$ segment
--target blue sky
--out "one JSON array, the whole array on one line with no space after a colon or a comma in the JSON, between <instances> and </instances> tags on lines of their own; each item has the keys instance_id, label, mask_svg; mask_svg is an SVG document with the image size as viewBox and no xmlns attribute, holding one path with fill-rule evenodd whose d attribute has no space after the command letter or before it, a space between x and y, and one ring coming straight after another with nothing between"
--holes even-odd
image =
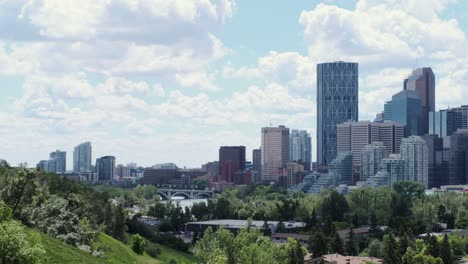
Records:
<instances>
[{"instance_id":1,"label":"blue sky","mask_svg":"<svg viewBox=\"0 0 468 264\"><path fill-rule=\"evenodd\" d=\"M436 74L437 106L441 108L468 103L468 55L467 50L468 2L459 0L330 0L326 1L168 0L5 0L0 2L0 133L0 156L14 164L27 161L31 166L57 148L68 152L68 169L71 164L73 146L85 141L92 141L94 150L93 159L105 155L115 155L118 163L136 162L145 166L166 162L174 162L181 166L196 167L208 161L216 160L219 145L246 145L249 159L252 148L260 146L260 130L262 126L283 124L291 128L308 129L312 135L315 150L316 103L315 68L318 62L342 60L358 61L360 69L360 120L371 120L383 107L383 103L400 90L402 81L414 68L431 66Z\"/></svg>"}]
</instances>

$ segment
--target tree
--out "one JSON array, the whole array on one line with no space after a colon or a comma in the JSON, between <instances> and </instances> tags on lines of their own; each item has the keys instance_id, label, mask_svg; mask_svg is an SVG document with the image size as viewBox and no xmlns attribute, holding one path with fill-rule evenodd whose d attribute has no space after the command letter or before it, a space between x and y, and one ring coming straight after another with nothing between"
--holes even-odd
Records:
<instances>
[{"instance_id":1,"label":"tree","mask_svg":"<svg viewBox=\"0 0 468 264\"><path fill-rule=\"evenodd\" d=\"M304 262L304 257L306 252L305 250L297 240L293 239L288 239L288 241L286 245L286 251L288 258L288 264L303 264Z\"/></svg>"},{"instance_id":2,"label":"tree","mask_svg":"<svg viewBox=\"0 0 468 264\"><path fill-rule=\"evenodd\" d=\"M443 261L444 264L450 264L454 263L454 260L451 245L448 236L445 234L440 247L440 257Z\"/></svg>"},{"instance_id":3,"label":"tree","mask_svg":"<svg viewBox=\"0 0 468 264\"><path fill-rule=\"evenodd\" d=\"M438 207L437 214L438 219L436 219L440 222L442 222L446 221L446 207L442 204L441 203Z\"/></svg>"},{"instance_id":4,"label":"tree","mask_svg":"<svg viewBox=\"0 0 468 264\"><path fill-rule=\"evenodd\" d=\"M433 235L429 235L428 237L427 235L426 245L427 243L427 253L435 258L439 257L439 253L440 253L438 244L437 237Z\"/></svg>"},{"instance_id":5,"label":"tree","mask_svg":"<svg viewBox=\"0 0 468 264\"><path fill-rule=\"evenodd\" d=\"M122 240L123 240L125 235L126 229L126 223L128 216L127 212L123 206L122 204L118 204L117 206L113 207L113 219L111 222L111 226L107 228L111 231L110 232L111 236L117 239Z\"/></svg>"},{"instance_id":6,"label":"tree","mask_svg":"<svg viewBox=\"0 0 468 264\"><path fill-rule=\"evenodd\" d=\"M306 225L306 229L309 230L315 229L318 225L318 222L315 208L313 208L311 216L308 219Z\"/></svg>"},{"instance_id":7,"label":"tree","mask_svg":"<svg viewBox=\"0 0 468 264\"><path fill-rule=\"evenodd\" d=\"M377 239L373 239L369 245L368 248L368 255L371 257L381 258L382 256L383 246L382 242Z\"/></svg>"},{"instance_id":8,"label":"tree","mask_svg":"<svg viewBox=\"0 0 468 264\"><path fill-rule=\"evenodd\" d=\"M322 232L320 231L316 231L314 232L313 232L309 239L308 248L310 250L308 251L312 253L314 257L319 257L326 254L327 252L327 245L326 238Z\"/></svg>"},{"instance_id":9,"label":"tree","mask_svg":"<svg viewBox=\"0 0 468 264\"><path fill-rule=\"evenodd\" d=\"M349 206L345 197L337 192L334 188L321 193L320 213L322 217L326 217L330 216L333 221L342 221L345 213L349 211Z\"/></svg>"},{"instance_id":10,"label":"tree","mask_svg":"<svg viewBox=\"0 0 468 264\"><path fill-rule=\"evenodd\" d=\"M329 253L345 254L344 246L343 245L343 241L336 231L335 232L330 242L329 247Z\"/></svg>"},{"instance_id":11,"label":"tree","mask_svg":"<svg viewBox=\"0 0 468 264\"><path fill-rule=\"evenodd\" d=\"M418 182L412 181L398 181L393 184L393 188L397 193L402 194L407 197L412 197L419 198L423 196L424 195L425 187L424 185Z\"/></svg>"},{"instance_id":12,"label":"tree","mask_svg":"<svg viewBox=\"0 0 468 264\"><path fill-rule=\"evenodd\" d=\"M380 233L381 230L380 230L378 225L377 218L376 214L373 212L371 212L370 217L370 223L369 232L373 238L379 237Z\"/></svg>"},{"instance_id":13,"label":"tree","mask_svg":"<svg viewBox=\"0 0 468 264\"><path fill-rule=\"evenodd\" d=\"M146 246L146 242L145 239L138 234L131 236L130 245L131 247L134 252L140 255L142 255L144 251Z\"/></svg>"},{"instance_id":14,"label":"tree","mask_svg":"<svg viewBox=\"0 0 468 264\"><path fill-rule=\"evenodd\" d=\"M154 203L156 204L151 205L148 211L148 215L154 217L161 219L165 219L164 218L166 214L166 207L163 203L159 202Z\"/></svg>"},{"instance_id":15,"label":"tree","mask_svg":"<svg viewBox=\"0 0 468 264\"><path fill-rule=\"evenodd\" d=\"M28 234L24 231L24 227L18 222L11 219L11 211L0 199L0 264L30 264L39 263L40 256L45 253L42 246L39 241L39 239L36 235Z\"/></svg>"},{"instance_id":16,"label":"tree","mask_svg":"<svg viewBox=\"0 0 468 264\"><path fill-rule=\"evenodd\" d=\"M398 251L397 245L395 237L391 234L384 236L383 257L384 263L387 264L397 264L401 263L401 257Z\"/></svg>"},{"instance_id":17,"label":"tree","mask_svg":"<svg viewBox=\"0 0 468 264\"><path fill-rule=\"evenodd\" d=\"M354 235L353 229L351 227L350 230L348 233L346 244L346 251L348 255L353 256L357 256L359 252L358 253L357 244Z\"/></svg>"}]
</instances>

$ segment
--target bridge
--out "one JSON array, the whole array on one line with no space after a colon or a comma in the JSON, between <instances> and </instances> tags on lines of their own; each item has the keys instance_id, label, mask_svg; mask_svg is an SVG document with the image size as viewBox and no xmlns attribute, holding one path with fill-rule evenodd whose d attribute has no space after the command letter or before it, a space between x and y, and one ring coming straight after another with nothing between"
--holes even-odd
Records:
<instances>
[{"instance_id":1,"label":"bridge","mask_svg":"<svg viewBox=\"0 0 468 264\"><path fill-rule=\"evenodd\" d=\"M198 190L176 189L157 189L157 194L161 196L161 199L165 200L169 200L173 197L176 196L183 197L187 199L201 199L210 198L212 197L214 193L213 191L205 190Z\"/></svg>"}]
</instances>

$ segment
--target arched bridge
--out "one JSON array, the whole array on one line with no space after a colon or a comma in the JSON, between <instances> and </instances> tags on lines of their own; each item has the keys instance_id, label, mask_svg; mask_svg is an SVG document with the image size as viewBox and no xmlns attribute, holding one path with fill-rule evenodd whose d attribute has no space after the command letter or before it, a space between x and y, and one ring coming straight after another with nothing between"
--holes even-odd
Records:
<instances>
[{"instance_id":1,"label":"arched bridge","mask_svg":"<svg viewBox=\"0 0 468 264\"><path fill-rule=\"evenodd\" d=\"M187 199L199 199L210 198L212 197L214 193L213 191L199 190L174 189L157 189L157 194L160 195L163 200L168 200L175 196L183 197Z\"/></svg>"}]
</instances>

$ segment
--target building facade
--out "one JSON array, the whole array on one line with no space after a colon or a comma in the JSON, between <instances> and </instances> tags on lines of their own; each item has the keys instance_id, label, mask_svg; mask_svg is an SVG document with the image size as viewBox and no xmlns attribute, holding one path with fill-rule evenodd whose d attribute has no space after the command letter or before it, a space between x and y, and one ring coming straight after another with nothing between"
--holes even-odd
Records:
<instances>
[{"instance_id":1,"label":"building facade","mask_svg":"<svg viewBox=\"0 0 468 264\"><path fill-rule=\"evenodd\" d=\"M260 173L261 171L261 150L260 148L258 149L253 149L252 152L252 170Z\"/></svg>"},{"instance_id":2,"label":"building facade","mask_svg":"<svg viewBox=\"0 0 468 264\"><path fill-rule=\"evenodd\" d=\"M79 145L74 148L73 157L73 171L76 172L92 172L92 147L90 142L86 142Z\"/></svg>"},{"instance_id":3,"label":"building facade","mask_svg":"<svg viewBox=\"0 0 468 264\"><path fill-rule=\"evenodd\" d=\"M224 181L229 182L235 182L235 177L236 173L245 171L246 160L245 153L245 146L222 146L219 150L219 162L220 172L219 174Z\"/></svg>"},{"instance_id":4,"label":"building facade","mask_svg":"<svg viewBox=\"0 0 468 264\"><path fill-rule=\"evenodd\" d=\"M311 159L312 159L311 155L312 151L311 138L309 133L305 130L299 130L293 129L290 134L289 145L290 143L289 150L289 160L297 162L304 164L304 170L310 170L311 166Z\"/></svg>"},{"instance_id":5,"label":"building facade","mask_svg":"<svg viewBox=\"0 0 468 264\"><path fill-rule=\"evenodd\" d=\"M385 176L389 178L388 179L389 186L392 186L394 182L404 180L405 170L406 161L402 159L400 154L391 154L388 158L382 159L381 164L380 172L385 173Z\"/></svg>"},{"instance_id":6,"label":"building facade","mask_svg":"<svg viewBox=\"0 0 468 264\"><path fill-rule=\"evenodd\" d=\"M96 172L98 175L98 180L101 181L110 181L114 180L115 170L116 165L115 162L115 157L113 156L103 156L105 157L98 158L96 161Z\"/></svg>"},{"instance_id":7,"label":"building facade","mask_svg":"<svg viewBox=\"0 0 468 264\"><path fill-rule=\"evenodd\" d=\"M278 127L266 127L262 128L261 141L261 177L262 181L277 182L281 173L282 168L284 168L289 160L289 129L284 126L280 126Z\"/></svg>"},{"instance_id":8,"label":"building facade","mask_svg":"<svg viewBox=\"0 0 468 264\"><path fill-rule=\"evenodd\" d=\"M462 106L454 108L451 108L450 110L458 112L462 114L462 127L460 127L464 129L468 128L468 105L462 105Z\"/></svg>"},{"instance_id":9,"label":"building facade","mask_svg":"<svg viewBox=\"0 0 468 264\"><path fill-rule=\"evenodd\" d=\"M449 109L447 110L442 110L434 112L429 112L429 134L433 135L437 135L440 137L444 137L452 135L458 129L463 128L463 113L459 111Z\"/></svg>"},{"instance_id":10,"label":"building facade","mask_svg":"<svg viewBox=\"0 0 468 264\"><path fill-rule=\"evenodd\" d=\"M400 153L399 152L400 147L404 132L404 125L394 122L381 122L360 121L356 122L347 122L337 125L337 152L345 152L350 151L353 155L353 160L355 175L356 179L360 178L361 168L361 153L365 146L375 142L382 142L386 149L388 154Z\"/></svg>"},{"instance_id":11,"label":"building facade","mask_svg":"<svg viewBox=\"0 0 468 264\"><path fill-rule=\"evenodd\" d=\"M353 154L350 152L339 152L335 159L329 164L329 177L332 179L334 187L340 184L352 185L354 184L353 175Z\"/></svg>"},{"instance_id":12,"label":"building facade","mask_svg":"<svg viewBox=\"0 0 468 264\"><path fill-rule=\"evenodd\" d=\"M421 137L417 136L412 136L404 139L403 138L400 150L401 157L405 162L405 169L404 180L409 181L415 181L425 185L427 187L429 186L428 171L428 148L425 142Z\"/></svg>"},{"instance_id":13,"label":"building facade","mask_svg":"<svg viewBox=\"0 0 468 264\"><path fill-rule=\"evenodd\" d=\"M388 153L386 148L382 142L373 142L363 148L361 155L361 167L360 180L363 181L370 177L375 176L380 169L381 163L383 159L388 157Z\"/></svg>"},{"instance_id":14,"label":"building facade","mask_svg":"<svg viewBox=\"0 0 468 264\"><path fill-rule=\"evenodd\" d=\"M411 76L405 81L404 86L406 90L410 90L415 91L418 93L421 100L421 130L420 135L424 135L428 133L429 129L429 112L435 112L435 76L431 68L427 67L428 68L419 68L413 71Z\"/></svg>"},{"instance_id":15,"label":"building facade","mask_svg":"<svg viewBox=\"0 0 468 264\"><path fill-rule=\"evenodd\" d=\"M214 162L209 162L203 165L202 166L202 170L203 170L207 173L214 176L218 176L220 170L219 161L212 161Z\"/></svg>"},{"instance_id":16,"label":"building facade","mask_svg":"<svg viewBox=\"0 0 468 264\"><path fill-rule=\"evenodd\" d=\"M449 185L460 185L468 183L468 129L459 129L457 132L453 133L450 139L450 161Z\"/></svg>"},{"instance_id":17,"label":"building facade","mask_svg":"<svg viewBox=\"0 0 468 264\"><path fill-rule=\"evenodd\" d=\"M66 172L66 152L64 151L57 150L54 152L50 153L50 158L49 163L54 163L54 169L51 171L49 172L62 173Z\"/></svg>"},{"instance_id":18,"label":"building facade","mask_svg":"<svg viewBox=\"0 0 468 264\"><path fill-rule=\"evenodd\" d=\"M420 135L424 134L422 127L422 116L421 99L419 95L416 91L408 90L404 90L392 96L392 100L385 104L384 120L397 122L404 125L405 129L405 137L408 137L412 135Z\"/></svg>"},{"instance_id":19,"label":"building facade","mask_svg":"<svg viewBox=\"0 0 468 264\"><path fill-rule=\"evenodd\" d=\"M330 63L322 63L317 65L317 160L318 166L328 165L337 156L337 134L336 125L340 124L347 121L358 121L358 64L349 62L332 62Z\"/></svg>"},{"instance_id":20,"label":"building facade","mask_svg":"<svg viewBox=\"0 0 468 264\"><path fill-rule=\"evenodd\" d=\"M421 137L425 142L428 148L428 188L440 188L440 186L449 184L448 178L449 176L449 150L446 148L444 148L444 139L435 134L427 135Z\"/></svg>"}]
</instances>

